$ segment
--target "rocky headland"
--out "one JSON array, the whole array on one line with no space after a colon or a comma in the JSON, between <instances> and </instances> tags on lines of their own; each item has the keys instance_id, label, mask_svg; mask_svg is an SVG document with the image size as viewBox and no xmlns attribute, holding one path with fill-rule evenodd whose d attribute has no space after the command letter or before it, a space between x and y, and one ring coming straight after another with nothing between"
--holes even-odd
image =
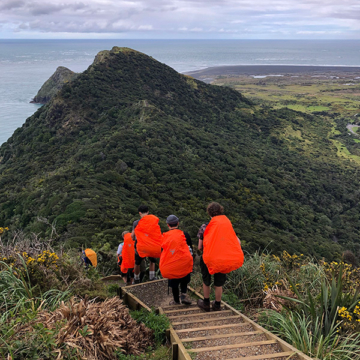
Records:
<instances>
[{"instance_id":1,"label":"rocky headland","mask_svg":"<svg viewBox=\"0 0 360 360\"><path fill-rule=\"evenodd\" d=\"M46 81L31 102L32 103L44 104L50 101L51 98L54 97L64 84L72 80L78 76L78 74L72 71L65 67L59 66L56 70L54 74Z\"/></svg>"}]
</instances>

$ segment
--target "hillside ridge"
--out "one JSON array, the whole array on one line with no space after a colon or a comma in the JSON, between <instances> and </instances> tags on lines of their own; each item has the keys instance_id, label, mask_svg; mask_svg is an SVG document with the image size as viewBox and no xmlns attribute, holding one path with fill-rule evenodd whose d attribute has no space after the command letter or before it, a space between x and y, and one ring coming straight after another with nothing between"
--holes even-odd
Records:
<instances>
[{"instance_id":1,"label":"hillside ridge","mask_svg":"<svg viewBox=\"0 0 360 360\"><path fill-rule=\"evenodd\" d=\"M285 109L275 110L268 107L256 107L240 93L229 88L209 85L184 75L146 55L130 49L114 47L111 51L100 52L88 69L65 84L51 100L28 119L0 149L0 222L13 230L20 229L37 232L48 231L36 218L40 216L56 223L60 239L70 246L96 243L115 248L123 230L130 230L132 222L137 218L137 206L146 202L153 213L163 219L173 212L179 216L183 227L195 238L200 225L207 220L205 209L209 201L220 201L248 251L264 248L277 252L285 250L337 259L345 248L356 252L359 232L354 214L357 210L360 195L356 188L358 173L355 164L339 161L327 135L329 125L317 117Z\"/></svg>"}]
</instances>

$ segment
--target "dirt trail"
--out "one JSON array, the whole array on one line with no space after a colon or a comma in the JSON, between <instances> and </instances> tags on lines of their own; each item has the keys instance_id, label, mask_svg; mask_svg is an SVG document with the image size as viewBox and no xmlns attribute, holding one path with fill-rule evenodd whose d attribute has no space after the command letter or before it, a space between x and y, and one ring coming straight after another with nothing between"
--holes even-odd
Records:
<instances>
[{"instance_id":1,"label":"dirt trail","mask_svg":"<svg viewBox=\"0 0 360 360\"><path fill-rule=\"evenodd\" d=\"M354 127L358 127L356 128L360 127L360 125L358 125L348 124L346 127L351 133L358 136L359 135L355 132L353 130Z\"/></svg>"}]
</instances>

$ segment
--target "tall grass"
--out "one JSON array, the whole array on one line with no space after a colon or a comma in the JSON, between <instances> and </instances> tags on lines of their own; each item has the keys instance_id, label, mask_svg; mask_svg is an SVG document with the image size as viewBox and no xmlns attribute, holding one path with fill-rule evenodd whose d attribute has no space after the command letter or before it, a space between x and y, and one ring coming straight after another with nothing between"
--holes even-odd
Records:
<instances>
[{"instance_id":1,"label":"tall grass","mask_svg":"<svg viewBox=\"0 0 360 360\"><path fill-rule=\"evenodd\" d=\"M0 262L0 266L2 269L0 272L0 322L6 321L11 316L13 316L23 310L29 310L36 311L42 308L54 309L61 301L68 299L70 292L69 290L62 291L54 289L48 291L38 296L34 295L36 287L31 285L27 266L23 258L19 256L22 266L21 270L14 268L3 262Z\"/></svg>"},{"instance_id":2,"label":"tall grass","mask_svg":"<svg viewBox=\"0 0 360 360\"><path fill-rule=\"evenodd\" d=\"M242 267L228 274L225 288L236 294L239 298L246 299L259 297L263 298L263 293L264 283L266 280L261 270L261 266L264 262L272 269L274 273L277 271L278 265L268 256L263 256L256 252L255 254L246 256L245 261Z\"/></svg>"},{"instance_id":3,"label":"tall grass","mask_svg":"<svg viewBox=\"0 0 360 360\"><path fill-rule=\"evenodd\" d=\"M359 345L360 347L360 333L346 336L340 336L338 332L341 325L334 320L327 335L324 335L323 330L324 323L322 318L317 317L314 319L304 313L288 312L290 313L278 313L271 310L260 317L260 322L267 326L274 333L307 355L322 360L360 360Z\"/></svg>"}]
</instances>

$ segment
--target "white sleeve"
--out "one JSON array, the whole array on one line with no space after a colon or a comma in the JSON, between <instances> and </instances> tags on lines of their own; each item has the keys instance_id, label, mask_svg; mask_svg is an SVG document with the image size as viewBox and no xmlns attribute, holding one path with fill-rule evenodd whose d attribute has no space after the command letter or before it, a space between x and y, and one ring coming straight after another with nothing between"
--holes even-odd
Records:
<instances>
[{"instance_id":1,"label":"white sleeve","mask_svg":"<svg viewBox=\"0 0 360 360\"><path fill-rule=\"evenodd\" d=\"M122 242L121 244L119 244L117 252L117 255L121 255L122 254L123 244Z\"/></svg>"}]
</instances>

